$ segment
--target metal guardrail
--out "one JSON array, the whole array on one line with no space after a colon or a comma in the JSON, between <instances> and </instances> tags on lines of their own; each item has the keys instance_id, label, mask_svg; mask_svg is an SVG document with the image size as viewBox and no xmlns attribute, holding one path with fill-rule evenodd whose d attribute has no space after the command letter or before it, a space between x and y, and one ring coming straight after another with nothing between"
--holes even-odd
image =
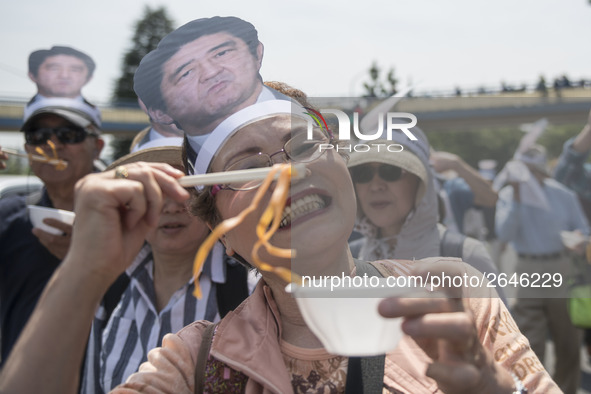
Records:
<instances>
[{"instance_id":1,"label":"metal guardrail","mask_svg":"<svg viewBox=\"0 0 591 394\"><path fill-rule=\"evenodd\" d=\"M140 108L105 106L107 107L99 106L102 116L102 128L103 132L111 134L133 134L149 125L149 118ZM23 122L23 113L26 102L16 102L13 100L4 100L0 98L0 131L15 131L19 129Z\"/></svg>"},{"instance_id":2,"label":"metal guardrail","mask_svg":"<svg viewBox=\"0 0 591 394\"><path fill-rule=\"evenodd\" d=\"M475 127L484 124L516 124L533 121L542 117L550 117L551 123L558 124L569 122L583 122L591 106L591 87L586 87L580 88L564 88L557 91L549 89L546 96L534 91L521 91L499 92L495 94L450 96L444 97L410 97L397 104L396 111L414 113L419 120L419 124L427 130L442 130ZM104 133L133 135L150 124L148 117L141 109L124 106L98 105L102 115ZM0 97L0 131L17 131L23 123L23 110L27 100L18 98ZM340 98L334 98L337 103Z\"/></svg>"}]
</instances>

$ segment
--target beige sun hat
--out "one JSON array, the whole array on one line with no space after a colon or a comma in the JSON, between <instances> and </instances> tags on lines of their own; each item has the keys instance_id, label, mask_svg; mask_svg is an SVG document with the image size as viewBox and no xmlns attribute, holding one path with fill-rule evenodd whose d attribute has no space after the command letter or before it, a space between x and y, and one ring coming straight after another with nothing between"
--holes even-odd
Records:
<instances>
[{"instance_id":1,"label":"beige sun hat","mask_svg":"<svg viewBox=\"0 0 591 394\"><path fill-rule=\"evenodd\" d=\"M177 137L168 137L153 140L143 145L141 149L133 153L128 154L118 159L109 165L105 170L110 170L122 165L142 161L160 163L166 163L176 167L184 167L182 159L182 148L183 138Z\"/></svg>"},{"instance_id":2,"label":"beige sun hat","mask_svg":"<svg viewBox=\"0 0 591 394\"><path fill-rule=\"evenodd\" d=\"M385 140L375 140L365 144L370 147L367 151L359 152L351 152L348 164L349 168L369 163L379 163L391 165L399 167L408 172L418 177L421 180L415 200L415 205L418 204L424 195L429 179L426 165L421 160L409 147L401 144L403 147L403 151L389 151L386 147L392 144L393 141ZM423 141L419 140L421 142L415 142L419 144Z\"/></svg>"}]
</instances>

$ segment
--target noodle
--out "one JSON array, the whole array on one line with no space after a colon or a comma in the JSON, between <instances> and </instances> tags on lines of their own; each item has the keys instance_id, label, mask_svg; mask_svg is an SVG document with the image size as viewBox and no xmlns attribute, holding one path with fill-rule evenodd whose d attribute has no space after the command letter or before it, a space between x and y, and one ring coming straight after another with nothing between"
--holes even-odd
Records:
<instances>
[{"instance_id":1,"label":"noodle","mask_svg":"<svg viewBox=\"0 0 591 394\"><path fill-rule=\"evenodd\" d=\"M47 144L51 147L53 158L46 154L46 153L41 147L37 146L34 150L38 153L49 163L56 160L55 166L56 170L60 171L64 170L67 166L65 162L59 158L55 145L51 140L47 140ZM28 159L33 160L30 154Z\"/></svg>"},{"instance_id":2,"label":"noodle","mask_svg":"<svg viewBox=\"0 0 591 394\"><path fill-rule=\"evenodd\" d=\"M251 213L255 210L272 183L276 173L280 172L279 178L268 205L261 217L257 226L256 232L259 239L254 245L252 253L253 263L259 270L275 273L288 283L293 279L299 283L301 279L298 274L293 274L290 269L282 267L276 267L264 262L259 258L258 253L261 246L265 246L266 250L272 255L283 258L292 258L295 252L290 249L277 248L268 242L279 227L282 214L288 194L292 168L290 164L276 164L271 169L268 175L257 191L250 205L235 217L224 220L213 230L200 247L194 261L193 273L195 280L195 287L194 294L197 298L201 298L201 290L197 279L202 269L203 264L209 253L219 238L238 225Z\"/></svg>"}]
</instances>

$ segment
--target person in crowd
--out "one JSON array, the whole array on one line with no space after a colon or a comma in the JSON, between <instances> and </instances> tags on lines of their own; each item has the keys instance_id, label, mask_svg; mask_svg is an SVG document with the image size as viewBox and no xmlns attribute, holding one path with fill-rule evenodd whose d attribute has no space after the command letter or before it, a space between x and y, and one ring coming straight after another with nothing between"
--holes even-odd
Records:
<instances>
[{"instance_id":1,"label":"person in crowd","mask_svg":"<svg viewBox=\"0 0 591 394\"><path fill-rule=\"evenodd\" d=\"M500 241L510 243L518 255L515 271L520 278L525 275L533 281L537 277L542 280L553 275L559 275L565 282L568 277L569 259L561 239L561 231L580 231L584 234L589 235L589 225L574 193L561 184L550 178L547 169L546 151L544 147L535 144L516 156L516 160L507 165L507 185L500 190L496 213L496 234ZM567 309L566 285L555 288L542 288L538 291L532 286L519 286L512 311L518 325L527 338L538 357L544 360L548 330L554 343L555 355L555 368L554 379L565 393L575 393L579 385L579 362L580 332L571 324Z\"/></svg>"},{"instance_id":2,"label":"person in crowd","mask_svg":"<svg viewBox=\"0 0 591 394\"><path fill-rule=\"evenodd\" d=\"M29 55L28 64L28 77L37 85L37 93L26 105L24 111L25 120L36 110L42 106L48 105L43 101L50 98L74 99L75 103L68 104L92 115L96 123L100 125L100 111L83 97L81 90L92 78L96 65L90 56L74 48L65 46L54 46L49 49L36 50Z\"/></svg>"},{"instance_id":3,"label":"person in crowd","mask_svg":"<svg viewBox=\"0 0 591 394\"><path fill-rule=\"evenodd\" d=\"M74 225L74 242L66 259L47 287L34 319L28 326L0 379L0 390L34 390L42 386L45 392L67 392L64 388L76 387L76 373L64 367L81 357L88 312L111 281L128 266L149 228L155 226L165 196L181 201L189 195L175 180L183 174L168 166L152 163L126 165L125 171L111 171L86 177L78 186L77 214L80 218ZM271 266L290 268L300 275L325 273L355 275L356 268L346 243L355 219L355 196L345 159L333 150L318 151L318 144L331 141L327 132L314 127L313 142L300 145L308 120L304 114L292 115L292 104L282 99L255 104L233 115L215 129L200 153L195 168L196 173L216 172L238 168L266 167L277 162L306 162L305 178L291 182L291 208L310 198L323 201L306 210L285 209L285 224L271 239L276 247L295 247L303 265L291 267L291 260L264 253L263 257ZM394 392L433 392L439 389L445 392L526 392L523 384L532 392L559 392L515 326L511 316L498 298L449 298L386 298L378 308L385 317L404 317L403 329L407 335L403 338L398 350L386 356L382 375L377 376L379 386ZM273 272L262 271L263 277L250 297L220 321L214 332L210 350L204 347L205 392L221 392L229 388L241 392L290 392L300 389L345 391L350 358L327 353L303 320L294 298L285 291L286 282ZM210 325L200 321L164 338L162 347L151 351L146 362L114 393L149 392L189 393L195 390L195 369L204 329ZM196 191L192 204L201 218L212 226L240 212L250 204L260 181L203 187ZM254 229L265 207L263 203L241 224L221 238L228 252L253 265L251 251L257 239ZM458 261L439 258L434 261L383 261L373 263L383 272L394 275L415 270L423 274L434 267L457 267L464 273L471 268ZM70 320L68 327L59 326L59 319ZM31 370L40 376L35 380L27 379ZM268 202L271 191L267 190L262 201ZM74 305L84 307L74 313Z\"/></svg>"},{"instance_id":4,"label":"person in crowd","mask_svg":"<svg viewBox=\"0 0 591 394\"><path fill-rule=\"evenodd\" d=\"M101 130L90 113L79 111L77 107L57 106L41 107L30 115L21 128L25 138L25 149L27 153L41 156L38 149L50 158L58 157L68 165L64 168L46 162L30 161L30 166L34 174L42 180L44 186L40 192L24 197L13 197L0 200L0 295L1 351L3 365L35 306L45 285L66 254L70 243L72 230L71 225L52 219L46 219L46 223L60 230L62 234L56 235L32 226L26 205L34 205L71 211L74 209L74 187L77 181L93 171L93 161L98 158L105 142L100 138Z\"/></svg>"},{"instance_id":5,"label":"person in crowd","mask_svg":"<svg viewBox=\"0 0 591 394\"><path fill-rule=\"evenodd\" d=\"M430 151L428 139L422 131L415 127L412 132L419 140L410 144L409 139L401 132L392 132L392 140L375 140L367 152L351 152L348 164L358 203L355 230L363 236L351 242L350 245L353 256L363 260L398 259L418 259L435 256L459 257L483 273L496 276L498 272L484 245L478 240L453 233L438 221L438 211L439 207L433 170L425 153ZM398 142L404 149L399 152L390 152L382 147ZM503 289L499 288L498 292L505 298Z\"/></svg>"},{"instance_id":6,"label":"person in crowd","mask_svg":"<svg viewBox=\"0 0 591 394\"><path fill-rule=\"evenodd\" d=\"M430 162L437 174L443 174L447 172L452 172L457 176L447 179L441 179L441 189L446 209L444 221L448 228L464 233L464 219L468 210L475 207L482 209L495 208L498 196L492 187L492 184L484 178L473 168L469 165L460 157L452 153L441 151L432 151L430 157Z\"/></svg>"},{"instance_id":7,"label":"person in crowd","mask_svg":"<svg viewBox=\"0 0 591 394\"><path fill-rule=\"evenodd\" d=\"M562 152L554 169L554 178L575 192L580 202L588 221L591 223L591 163L587 162L591 149L591 112L590 110L586 124L577 136L566 141ZM591 328L584 330L584 340L587 350L587 354L591 357Z\"/></svg>"},{"instance_id":8,"label":"person in crowd","mask_svg":"<svg viewBox=\"0 0 591 394\"><path fill-rule=\"evenodd\" d=\"M188 212L185 203L165 197L156 228L151 229L146 235L146 242L125 272L124 289L115 294L112 286L95 315L86 354L85 368L81 392L89 394L107 392L122 382L147 359L147 352L153 348L161 345L163 336L168 333L176 332L189 323L198 320L218 321L220 316L236 306L248 295L245 269L226 256L220 244L209 257L199 278L199 285L205 295L199 301L193 296L194 286L192 271L194 258L199 247L209 233L209 229L203 221ZM110 165L107 170L139 161L169 164L178 169L183 169L181 158L182 137L163 138L144 144L144 148L121 158ZM226 284L226 272L238 270L243 274L242 287L238 281ZM222 305L225 300L233 301L232 305Z\"/></svg>"},{"instance_id":9,"label":"person in crowd","mask_svg":"<svg viewBox=\"0 0 591 394\"><path fill-rule=\"evenodd\" d=\"M562 152L554 169L554 178L568 187L576 193L579 198L586 213L587 218L591 219L591 163L586 163L591 151L591 110L586 124L578 135L565 142Z\"/></svg>"}]
</instances>

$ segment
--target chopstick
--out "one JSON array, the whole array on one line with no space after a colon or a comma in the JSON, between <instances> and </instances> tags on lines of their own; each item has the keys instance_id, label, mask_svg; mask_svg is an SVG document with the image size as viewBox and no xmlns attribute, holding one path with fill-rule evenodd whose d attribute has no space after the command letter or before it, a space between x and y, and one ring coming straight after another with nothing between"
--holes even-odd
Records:
<instances>
[{"instance_id":1,"label":"chopstick","mask_svg":"<svg viewBox=\"0 0 591 394\"><path fill-rule=\"evenodd\" d=\"M16 156L25 158L29 158L34 161L43 162L54 165L62 165L66 166L69 164L65 161L60 159L49 159L39 155L22 153L14 149L8 148L2 148L0 151L8 154Z\"/></svg>"},{"instance_id":2,"label":"chopstick","mask_svg":"<svg viewBox=\"0 0 591 394\"><path fill-rule=\"evenodd\" d=\"M178 179L179 183L184 187L196 186L200 185L203 186L255 180L262 180L266 178L269 172L274 167L262 168L241 170L221 172L195 175L185 176ZM292 178L295 179L303 178L306 173L306 166L302 163L292 164ZM279 177L279 172L275 175Z\"/></svg>"}]
</instances>

